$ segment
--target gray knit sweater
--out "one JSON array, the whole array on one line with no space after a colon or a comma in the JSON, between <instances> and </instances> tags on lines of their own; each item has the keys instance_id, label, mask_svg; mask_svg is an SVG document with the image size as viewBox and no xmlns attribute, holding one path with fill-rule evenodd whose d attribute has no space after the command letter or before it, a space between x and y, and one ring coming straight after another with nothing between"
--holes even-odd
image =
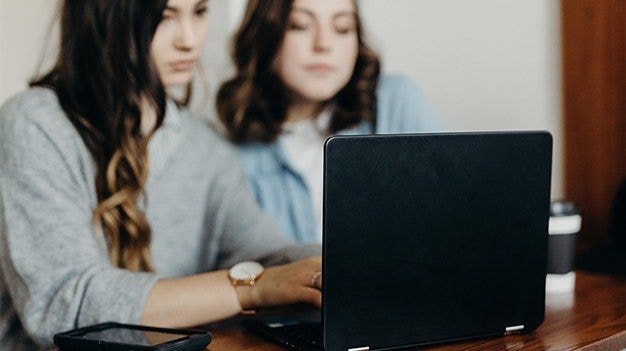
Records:
<instances>
[{"instance_id":1,"label":"gray knit sweater","mask_svg":"<svg viewBox=\"0 0 626 351\"><path fill-rule=\"evenodd\" d=\"M105 321L137 323L149 291L159 277L177 277L228 267L240 261L254 259L269 264L293 260L321 253L320 246L294 246L259 209L240 170L239 161L231 149L205 122L169 104L164 123L149 145L150 172L141 206L145 211L152 229L151 253L156 273L136 273L112 267L101 231L91 223L92 213L97 203L94 181L95 171L93 159L77 132L60 107L55 93L45 88L32 88L8 101L0 111L0 242L1 280L0 349L17 351L51 347L53 334L69 329Z\"/></svg>"}]
</instances>

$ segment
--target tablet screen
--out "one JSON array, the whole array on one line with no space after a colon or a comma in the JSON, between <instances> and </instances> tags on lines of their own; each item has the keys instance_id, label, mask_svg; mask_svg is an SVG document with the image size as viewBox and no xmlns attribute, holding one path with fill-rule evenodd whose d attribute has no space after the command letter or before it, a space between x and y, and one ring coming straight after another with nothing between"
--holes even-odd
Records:
<instances>
[{"instance_id":1,"label":"tablet screen","mask_svg":"<svg viewBox=\"0 0 626 351\"><path fill-rule=\"evenodd\" d=\"M90 331L81 336L85 339L128 344L147 346L153 346L179 339L188 337L188 335L182 334L148 331L126 328L115 327L96 331Z\"/></svg>"}]
</instances>

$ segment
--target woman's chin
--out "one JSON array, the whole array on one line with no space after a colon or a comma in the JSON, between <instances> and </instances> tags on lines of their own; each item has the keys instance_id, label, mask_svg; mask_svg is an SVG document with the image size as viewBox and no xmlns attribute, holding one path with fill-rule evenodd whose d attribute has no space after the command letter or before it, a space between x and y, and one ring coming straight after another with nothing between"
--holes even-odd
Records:
<instances>
[{"instance_id":1,"label":"woman's chin","mask_svg":"<svg viewBox=\"0 0 626 351\"><path fill-rule=\"evenodd\" d=\"M162 78L162 84L167 88L174 88L180 86L185 86L191 82L192 76L191 71L187 72L181 72L168 74L167 76Z\"/></svg>"},{"instance_id":2,"label":"woman's chin","mask_svg":"<svg viewBox=\"0 0 626 351\"><path fill-rule=\"evenodd\" d=\"M307 89L303 91L301 95L307 100L312 101L318 102L322 102L327 101L331 99L337 94L340 89L318 89L310 88L312 89Z\"/></svg>"}]
</instances>

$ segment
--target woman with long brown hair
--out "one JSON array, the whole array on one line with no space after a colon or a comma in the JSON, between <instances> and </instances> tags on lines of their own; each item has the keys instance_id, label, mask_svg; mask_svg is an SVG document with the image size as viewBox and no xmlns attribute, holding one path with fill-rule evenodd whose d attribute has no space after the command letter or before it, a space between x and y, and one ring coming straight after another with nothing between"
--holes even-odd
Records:
<instances>
[{"instance_id":1,"label":"woman with long brown hair","mask_svg":"<svg viewBox=\"0 0 626 351\"><path fill-rule=\"evenodd\" d=\"M438 121L414 82L402 76L385 76L379 79L380 66L378 56L366 45L356 0L250 0L241 25L234 38L233 59L236 70L235 76L223 84L217 95L217 111L230 139L239 145L246 174L258 201L263 210L277 220L283 232L300 242L321 242L322 172L324 140L331 134L356 134L418 132L435 131L439 129Z\"/></svg>"},{"instance_id":2,"label":"woman with long brown hair","mask_svg":"<svg viewBox=\"0 0 626 351\"><path fill-rule=\"evenodd\" d=\"M233 151L200 119L185 108L186 99L177 102L168 92L173 88L189 87L192 71L202 51L207 29L207 0L89 0L65 0L61 13L61 50L55 65L48 73L30 83L31 88L7 101L0 111L0 230L1 290L0 347L4 350L28 350L50 347L54 333L104 321L113 321L175 327L200 325L258 307L304 302L321 305L320 246L299 246L284 237L270 219L263 215L254 201ZM251 260L280 265L266 268Z\"/></svg>"}]
</instances>

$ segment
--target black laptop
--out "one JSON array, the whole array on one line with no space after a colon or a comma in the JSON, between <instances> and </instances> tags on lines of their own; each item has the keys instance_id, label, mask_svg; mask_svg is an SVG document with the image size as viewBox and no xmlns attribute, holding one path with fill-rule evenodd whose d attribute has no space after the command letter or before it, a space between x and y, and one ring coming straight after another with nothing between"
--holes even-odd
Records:
<instances>
[{"instance_id":1,"label":"black laptop","mask_svg":"<svg viewBox=\"0 0 626 351\"><path fill-rule=\"evenodd\" d=\"M299 350L370 350L400 348L531 331L542 323L544 316L545 285L549 208L552 138L548 132L489 132L400 135L338 136L329 138L325 145L323 234L323 306L321 314L261 318L245 321L247 327L272 339L289 348Z\"/></svg>"}]
</instances>

